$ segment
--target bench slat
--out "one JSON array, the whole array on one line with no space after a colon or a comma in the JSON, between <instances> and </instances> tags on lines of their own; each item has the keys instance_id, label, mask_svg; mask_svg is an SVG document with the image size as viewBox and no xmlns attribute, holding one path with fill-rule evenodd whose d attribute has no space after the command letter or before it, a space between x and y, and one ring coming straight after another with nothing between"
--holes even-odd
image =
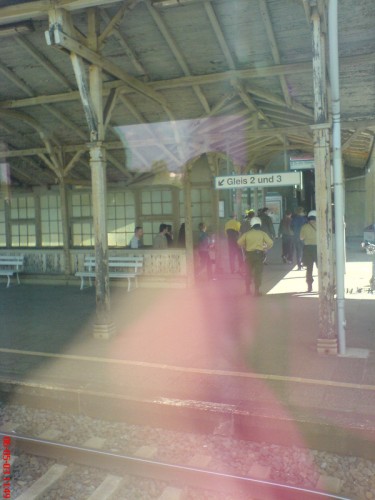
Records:
<instances>
[{"instance_id":1,"label":"bench slat","mask_svg":"<svg viewBox=\"0 0 375 500\"><path fill-rule=\"evenodd\" d=\"M10 285L10 279L15 273L16 275L17 283L20 284L19 274L22 270L24 260L24 256L22 255L10 256L12 255L0 255L0 276L7 276L7 283L6 287L8 288Z\"/></svg>"},{"instance_id":2,"label":"bench slat","mask_svg":"<svg viewBox=\"0 0 375 500\"><path fill-rule=\"evenodd\" d=\"M109 278L122 279L128 279L128 292L131 288L131 280L133 279L135 283L135 286L138 286L137 277L143 266L143 257L139 256L132 257L128 256L124 257L118 256L109 257L108 261L109 273L108 272ZM96 278L96 273L95 268L96 264L96 260L94 256L86 256L84 260L84 271L76 271L75 275L81 278L81 291L84 287L84 279L89 277L89 286L92 286L91 278Z\"/></svg>"}]
</instances>

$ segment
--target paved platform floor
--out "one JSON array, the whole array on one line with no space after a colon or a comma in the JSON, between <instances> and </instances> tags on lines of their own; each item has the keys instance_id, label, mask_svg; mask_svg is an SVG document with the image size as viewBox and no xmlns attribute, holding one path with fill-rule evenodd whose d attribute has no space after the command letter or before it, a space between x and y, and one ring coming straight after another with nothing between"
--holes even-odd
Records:
<instances>
[{"instance_id":1,"label":"paved platform floor","mask_svg":"<svg viewBox=\"0 0 375 500\"><path fill-rule=\"evenodd\" d=\"M13 376L24 381L37 381L52 385L73 386L82 389L123 394L134 397L187 399L212 403L224 402L256 411L291 414L298 409L300 416L331 419L338 425L348 425L375 429L375 295L363 293L372 269L371 258L362 253L356 245L348 246L347 283L348 293L345 301L347 351L345 356L326 356L317 354L318 322L318 292L306 293L305 273L281 262L279 241L269 255L269 263L264 269L263 296L258 298L245 295L244 279L239 275L220 274L215 281L202 280L191 289L138 289L130 293L123 288L112 287L112 308L118 334L109 341L92 338L92 328L95 317L95 293L93 289L79 290L79 280L76 286L21 285L8 288L0 286L0 377Z\"/></svg>"}]
</instances>

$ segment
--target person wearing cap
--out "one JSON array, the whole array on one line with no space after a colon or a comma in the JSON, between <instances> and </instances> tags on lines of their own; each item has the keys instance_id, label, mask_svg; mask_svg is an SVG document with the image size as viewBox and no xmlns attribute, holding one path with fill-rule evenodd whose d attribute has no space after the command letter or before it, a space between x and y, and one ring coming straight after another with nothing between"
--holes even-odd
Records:
<instances>
[{"instance_id":1,"label":"person wearing cap","mask_svg":"<svg viewBox=\"0 0 375 500\"><path fill-rule=\"evenodd\" d=\"M238 272L242 271L241 270L241 253L238 247L237 242L239 235L240 228L241 224L237 219L237 215L232 213L230 220L227 221L224 228L227 237L228 245L228 249L230 269L231 273L235 273L235 262L237 259L238 265Z\"/></svg>"},{"instance_id":2,"label":"person wearing cap","mask_svg":"<svg viewBox=\"0 0 375 500\"><path fill-rule=\"evenodd\" d=\"M313 276L313 270L314 262L318 267L317 258L317 240L316 217L316 212L317 211L313 210L308 213L308 222L303 225L300 232L300 239L304 242L303 255L303 263L306 267L306 280L308 287L308 292L312 292Z\"/></svg>"},{"instance_id":3,"label":"person wearing cap","mask_svg":"<svg viewBox=\"0 0 375 500\"><path fill-rule=\"evenodd\" d=\"M254 296L262 296L260 289L262 281L263 268L264 264L264 252L273 247L273 240L269 237L267 233L261 230L261 221L259 217L252 217L250 221L251 229L245 233L238 239L237 243L245 252L248 271L245 278L246 289L246 293L250 295L250 284L252 280L254 284Z\"/></svg>"},{"instance_id":4,"label":"person wearing cap","mask_svg":"<svg viewBox=\"0 0 375 500\"><path fill-rule=\"evenodd\" d=\"M251 229L250 223L251 219L255 216L255 211L252 209L248 209L250 210L246 210L244 219L241 223L240 228L240 235L241 235L245 233Z\"/></svg>"}]
</instances>

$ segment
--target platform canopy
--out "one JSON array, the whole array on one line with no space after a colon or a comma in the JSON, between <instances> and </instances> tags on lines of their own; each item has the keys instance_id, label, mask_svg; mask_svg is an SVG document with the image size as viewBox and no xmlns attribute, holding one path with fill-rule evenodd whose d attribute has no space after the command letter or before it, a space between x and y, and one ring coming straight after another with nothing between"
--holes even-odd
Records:
<instances>
[{"instance_id":1,"label":"platform canopy","mask_svg":"<svg viewBox=\"0 0 375 500\"><path fill-rule=\"evenodd\" d=\"M73 57L79 58L83 89L89 79L89 67L97 66L102 71L108 182L123 182L126 186L149 175L160 167L179 173L188 160L204 152L215 151L228 155L243 173L265 171L279 158L281 165L292 156L313 155L314 98L312 76L312 44L311 9L318 10L326 27L327 0L38 0L32 1L0 0L0 155L14 186L51 185L63 177L66 183L90 185L89 152L90 135L87 112L82 101ZM375 2L371 0L340 0L338 12L343 160L346 177L360 175L365 168L373 146L375 125ZM56 21L63 11L67 24ZM89 32L97 34L95 44Z\"/></svg>"}]
</instances>

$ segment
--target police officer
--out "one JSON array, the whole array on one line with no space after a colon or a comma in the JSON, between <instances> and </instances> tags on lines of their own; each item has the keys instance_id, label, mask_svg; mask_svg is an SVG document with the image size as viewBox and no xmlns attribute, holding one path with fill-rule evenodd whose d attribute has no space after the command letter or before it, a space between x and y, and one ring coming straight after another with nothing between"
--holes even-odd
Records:
<instances>
[{"instance_id":1,"label":"police officer","mask_svg":"<svg viewBox=\"0 0 375 500\"><path fill-rule=\"evenodd\" d=\"M259 217L253 217L250 221L251 229L238 238L238 244L245 252L247 267L247 271L245 280L246 286L246 293L250 295L250 283L252 279L254 283L254 296L261 296L260 288L262 280L264 262L264 252L273 247L273 240L268 235L268 234L261 230L261 221Z\"/></svg>"}]
</instances>

